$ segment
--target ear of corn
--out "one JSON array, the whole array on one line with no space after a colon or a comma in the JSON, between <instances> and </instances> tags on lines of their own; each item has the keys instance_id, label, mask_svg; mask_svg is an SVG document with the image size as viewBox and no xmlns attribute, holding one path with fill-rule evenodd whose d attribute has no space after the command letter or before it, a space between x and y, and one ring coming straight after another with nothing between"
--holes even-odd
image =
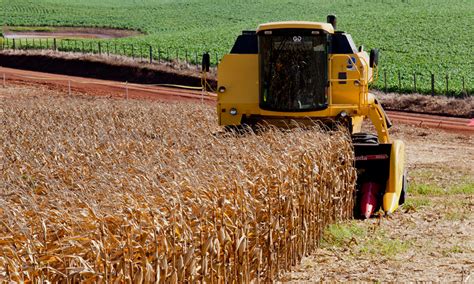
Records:
<instances>
[{"instance_id":1,"label":"ear of corn","mask_svg":"<svg viewBox=\"0 0 474 284\"><path fill-rule=\"evenodd\" d=\"M260 134L232 135L212 135L217 131L213 109L204 106L127 101L46 98L0 99L2 111L0 134L2 165L1 169L0 214L0 281L69 281L155 283L202 281L214 283L245 282L274 279L282 271L288 269L317 246L323 229L328 223L351 217L356 176L350 142L343 132L322 133L316 129L284 131L272 129Z\"/></svg>"}]
</instances>

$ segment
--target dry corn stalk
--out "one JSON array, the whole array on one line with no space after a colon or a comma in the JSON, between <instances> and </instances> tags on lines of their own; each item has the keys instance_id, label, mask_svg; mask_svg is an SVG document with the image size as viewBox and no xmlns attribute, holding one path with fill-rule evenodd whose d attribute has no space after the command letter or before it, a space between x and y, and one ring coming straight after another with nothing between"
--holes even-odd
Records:
<instances>
[{"instance_id":1,"label":"dry corn stalk","mask_svg":"<svg viewBox=\"0 0 474 284\"><path fill-rule=\"evenodd\" d=\"M288 269L317 246L323 229L328 223L351 217L355 179L351 146L345 133L297 129L285 132L272 129L260 134L234 135L212 135L217 131L213 110L207 107L184 104L167 104L133 101L44 98L2 98L0 138L2 164L0 200L0 281L71 281L152 283L170 283L201 281L211 283L244 282L275 279L281 271Z\"/></svg>"}]
</instances>

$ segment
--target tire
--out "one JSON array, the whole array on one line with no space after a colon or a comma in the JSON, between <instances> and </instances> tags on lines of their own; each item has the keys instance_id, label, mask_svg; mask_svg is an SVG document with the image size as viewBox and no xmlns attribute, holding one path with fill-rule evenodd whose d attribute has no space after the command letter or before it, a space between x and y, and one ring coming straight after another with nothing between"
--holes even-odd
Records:
<instances>
[{"instance_id":1,"label":"tire","mask_svg":"<svg viewBox=\"0 0 474 284\"><path fill-rule=\"evenodd\" d=\"M405 202L405 201L407 194L407 181L406 172L403 176L403 182L402 189L400 195L399 201L399 205L403 205Z\"/></svg>"},{"instance_id":2,"label":"tire","mask_svg":"<svg viewBox=\"0 0 474 284\"><path fill-rule=\"evenodd\" d=\"M352 135L352 140L354 144L365 144L378 145L379 143L378 138L377 136L373 134L363 133L356 133Z\"/></svg>"}]
</instances>

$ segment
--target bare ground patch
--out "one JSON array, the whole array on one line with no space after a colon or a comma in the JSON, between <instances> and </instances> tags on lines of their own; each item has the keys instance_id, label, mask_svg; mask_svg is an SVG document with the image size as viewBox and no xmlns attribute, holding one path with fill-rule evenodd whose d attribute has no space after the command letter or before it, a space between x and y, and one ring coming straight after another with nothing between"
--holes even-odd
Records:
<instances>
[{"instance_id":1,"label":"bare ground patch","mask_svg":"<svg viewBox=\"0 0 474 284\"><path fill-rule=\"evenodd\" d=\"M474 141L472 135L454 134L445 132L402 125L395 125L391 136L404 140L407 144L409 183L409 196L406 204L392 216L364 221L353 221L342 224L338 227L328 229L323 246L312 255L304 259L300 265L296 266L294 271L284 274L280 280L284 282L347 281L401 281L472 282L474 277L474 164L472 160L474 156Z\"/></svg>"},{"instance_id":2,"label":"bare ground patch","mask_svg":"<svg viewBox=\"0 0 474 284\"><path fill-rule=\"evenodd\" d=\"M4 34L5 38L70 38L107 39L129 37L143 35L139 31L120 29L102 28L86 27L4 27Z\"/></svg>"},{"instance_id":3,"label":"bare ground patch","mask_svg":"<svg viewBox=\"0 0 474 284\"><path fill-rule=\"evenodd\" d=\"M390 110L405 111L427 113L441 115L474 118L474 98L470 97L460 98L455 98L443 96L434 96L418 94L410 94L384 93L376 91L374 93L381 102L385 109Z\"/></svg>"}]
</instances>

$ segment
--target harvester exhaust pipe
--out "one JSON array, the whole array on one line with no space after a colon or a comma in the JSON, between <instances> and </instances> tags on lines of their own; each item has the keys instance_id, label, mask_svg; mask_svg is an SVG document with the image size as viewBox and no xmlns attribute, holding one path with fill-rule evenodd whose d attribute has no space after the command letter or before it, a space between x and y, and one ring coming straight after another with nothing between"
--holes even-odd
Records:
<instances>
[{"instance_id":1,"label":"harvester exhaust pipe","mask_svg":"<svg viewBox=\"0 0 474 284\"><path fill-rule=\"evenodd\" d=\"M337 23L337 19L336 15L328 15L327 18L327 23L330 23L333 27L335 31L336 29Z\"/></svg>"}]
</instances>

